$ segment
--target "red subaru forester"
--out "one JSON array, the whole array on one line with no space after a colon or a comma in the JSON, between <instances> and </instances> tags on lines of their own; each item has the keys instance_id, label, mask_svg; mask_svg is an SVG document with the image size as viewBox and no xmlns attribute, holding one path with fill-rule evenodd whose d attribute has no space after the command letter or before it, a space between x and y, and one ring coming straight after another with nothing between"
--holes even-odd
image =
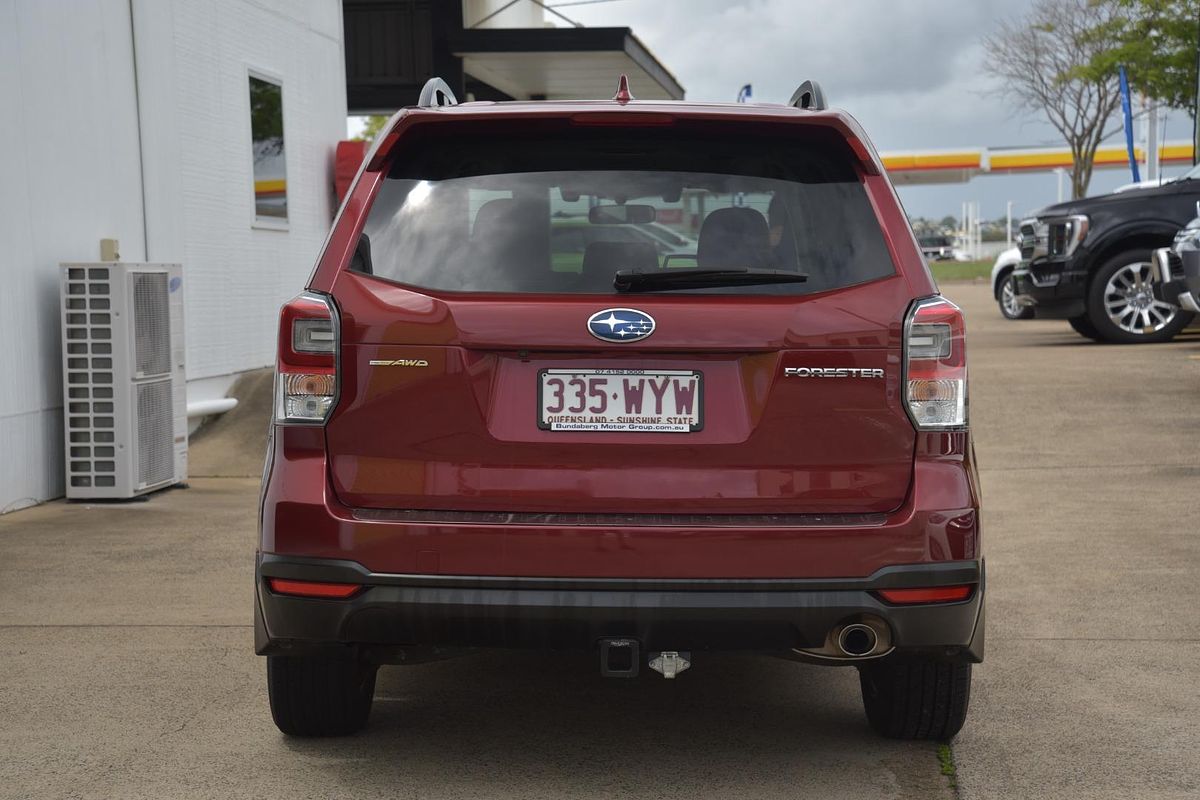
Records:
<instances>
[{"instance_id":1,"label":"red subaru forester","mask_svg":"<svg viewBox=\"0 0 1200 800\"><path fill-rule=\"evenodd\" d=\"M650 669L671 679L716 650L744 650L859 670L867 720L885 737L946 739L966 720L972 667L984 654L984 615L978 484L969 425L963 316L938 291L878 157L858 124L844 112L827 110L819 87L806 81L790 105L633 102L623 80L613 101L462 103L435 78L417 106L396 113L364 162L305 291L281 309L274 420L265 471L256 577L256 650L266 656L271 712L283 733L302 736L349 734L367 724L378 665L418 662L477 647L593 650L603 675L628 678Z\"/></svg>"}]
</instances>

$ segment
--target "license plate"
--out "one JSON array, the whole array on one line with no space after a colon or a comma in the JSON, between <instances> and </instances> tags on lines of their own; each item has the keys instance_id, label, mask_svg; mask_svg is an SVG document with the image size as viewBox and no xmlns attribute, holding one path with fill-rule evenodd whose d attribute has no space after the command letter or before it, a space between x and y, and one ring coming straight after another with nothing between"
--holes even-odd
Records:
<instances>
[{"instance_id":1,"label":"license plate","mask_svg":"<svg viewBox=\"0 0 1200 800\"><path fill-rule=\"evenodd\" d=\"M686 433L698 431L703 427L702 373L688 370L594 369L544 369L539 372L539 411L538 424L541 429L556 431L598 431L664 433Z\"/></svg>"}]
</instances>

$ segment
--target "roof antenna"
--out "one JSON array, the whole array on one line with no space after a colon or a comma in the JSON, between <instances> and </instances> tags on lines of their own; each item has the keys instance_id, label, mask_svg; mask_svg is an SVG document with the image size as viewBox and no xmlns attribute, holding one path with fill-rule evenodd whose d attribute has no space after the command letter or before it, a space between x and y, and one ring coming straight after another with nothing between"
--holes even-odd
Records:
<instances>
[{"instance_id":1,"label":"roof antenna","mask_svg":"<svg viewBox=\"0 0 1200 800\"><path fill-rule=\"evenodd\" d=\"M612 100L620 104L625 104L635 99L630 92L627 75L620 74L617 90Z\"/></svg>"}]
</instances>

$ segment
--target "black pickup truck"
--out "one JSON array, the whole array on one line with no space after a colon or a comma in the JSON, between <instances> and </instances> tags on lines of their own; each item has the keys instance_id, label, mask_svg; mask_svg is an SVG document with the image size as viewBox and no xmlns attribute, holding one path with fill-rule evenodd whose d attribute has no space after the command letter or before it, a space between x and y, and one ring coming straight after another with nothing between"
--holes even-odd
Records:
<instances>
[{"instance_id":1,"label":"black pickup truck","mask_svg":"<svg viewBox=\"0 0 1200 800\"><path fill-rule=\"evenodd\" d=\"M1176 233L1195 216L1200 193L1200 166L1177 179L1154 187L1140 188L1048 206L1021 223L1019 242L1022 260L1014 272L1018 304L1033 308L1037 318L1066 319L1075 331L1098 342L1147 343L1168 341L1191 322L1193 314L1155 297L1152 288L1152 252L1171 243Z\"/></svg>"}]
</instances>

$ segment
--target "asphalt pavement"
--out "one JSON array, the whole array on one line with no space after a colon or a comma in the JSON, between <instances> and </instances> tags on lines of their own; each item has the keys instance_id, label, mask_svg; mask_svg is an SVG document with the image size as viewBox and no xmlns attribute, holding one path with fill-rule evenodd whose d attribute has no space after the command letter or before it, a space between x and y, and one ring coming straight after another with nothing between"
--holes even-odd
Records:
<instances>
[{"instance_id":1,"label":"asphalt pavement","mask_svg":"<svg viewBox=\"0 0 1200 800\"><path fill-rule=\"evenodd\" d=\"M973 425L983 485L989 631L987 661L976 669L970 718L949 752L932 743L887 742L870 733L863 717L855 672L739 655L698 655L694 667L672 682L649 673L636 680L601 680L593 657L499 652L381 672L371 724L364 734L341 741L289 741L269 721L262 660L253 655L250 625L257 477L207 477L139 503L94 505L58 502L0 517L0 798L220 798L228 797L613 798L1192 798L1200 796L1200 615L1198 496L1200 492L1200 333L1160 347L1112 347L1086 343L1060 322L1005 322L981 284L948 284L943 290L967 311ZM228 472L201 436L212 475ZM242 436L253 420L230 425L226 436Z\"/></svg>"}]
</instances>

